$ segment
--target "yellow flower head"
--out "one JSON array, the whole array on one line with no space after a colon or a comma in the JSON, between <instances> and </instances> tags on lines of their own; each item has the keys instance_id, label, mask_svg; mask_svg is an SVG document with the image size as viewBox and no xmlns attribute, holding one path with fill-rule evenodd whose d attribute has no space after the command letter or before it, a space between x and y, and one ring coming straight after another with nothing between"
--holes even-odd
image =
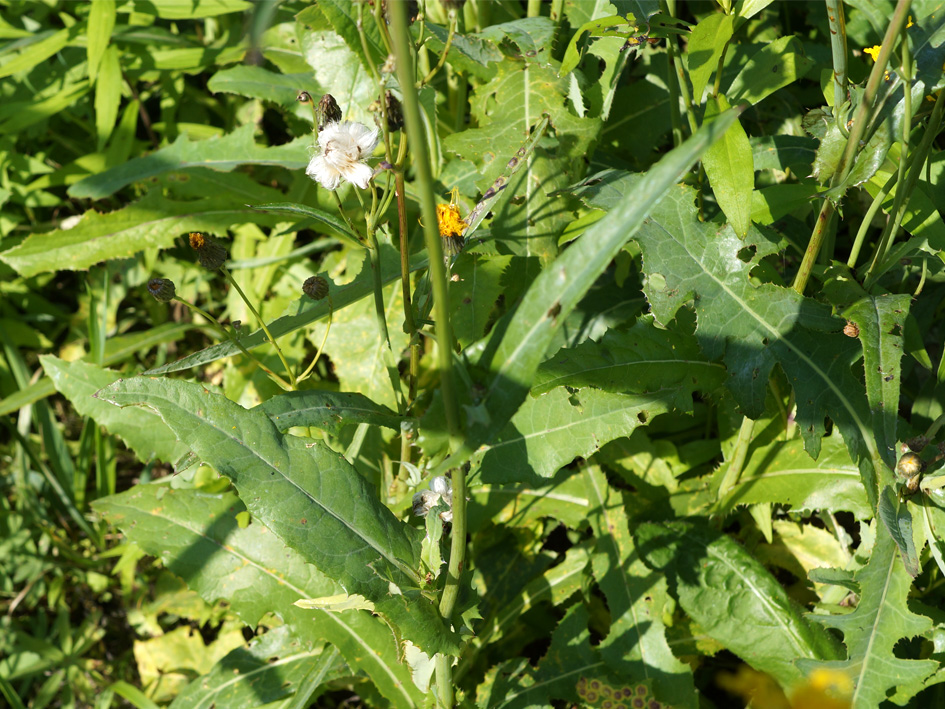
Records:
<instances>
[{"instance_id":1,"label":"yellow flower head","mask_svg":"<svg viewBox=\"0 0 945 709\"><path fill-rule=\"evenodd\" d=\"M452 256L462 250L463 242L463 233L467 226L461 216L460 210L457 204L458 196L458 189L454 188L452 191L450 204L437 204L436 210L439 233L444 242L444 248L447 256Z\"/></svg>"},{"instance_id":2,"label":"yellow flower head","mask_svg":"<svg viewBox=\"0 0 945 709\"><path fill-rule=\"evenodd\" d=\"M817 669L812 672L805 683L796 689L791 698L791 705L796 709L850 709L851 705L850 698L854 689L852 680L847 674L839 670L831 669Z\"/></svg>"},{"instance_id":3,"label":"yellow flower head","mask_svg":"<svg viewBox=\"0 0 945 709\"><path fill-rule=\"evenodd\" d=\"M872 58L874 62L878 60L878 56L881 49L881 45L876 45L869 48L864 48L863 52L868 55Z\"/></svg>"}]
</instances>

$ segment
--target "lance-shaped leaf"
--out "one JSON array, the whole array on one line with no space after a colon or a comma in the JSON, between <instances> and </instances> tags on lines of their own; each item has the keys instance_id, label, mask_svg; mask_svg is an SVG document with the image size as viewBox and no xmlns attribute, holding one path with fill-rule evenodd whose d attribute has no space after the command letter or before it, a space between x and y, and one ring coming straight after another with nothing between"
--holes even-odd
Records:
<instances>
[{"instance_id":1,"label":"lance-shaped leaf","mask_svg":"<svg viewBox=\"0 0 945 709\"><path fill-rule=\"evenodd\" d=\"M778 362L794 387L797 404L796 420L809 453L815 457L819 454L827 414L837 423L860 468L871 505L875 509L880 485L891 483L891 473L881 460L871 428L865 391L850 367L860 354L855 342L839 333L844 321L831 315L829 308L790 289L770 284L753 285L749 273L763 256L775 252L777 245L753 228L745 241L739 239L730 228L698 221L692 189L681 188L662 201L636 235L644 256L645 293L658 323L668 325L681 307L693 302L697 319L696 335L707 358L724 360L730 376L728 385L744 414L753 419L762 416L770 371Z\"/></svg>"},{"instance_id":2,"label":"lance-shaped leaf","mask_svg":"<svg viewBox=\"0 0 945 709\"><path fill-rule=\"evenodd\" d=\"M858 301L844 311L844 315L858 326L860 339L863 349L866 390L872 417L872 429L881 455L888 466L893 469L896 464L896 455L898 412L900 393L900 367L904 346L905 321L908 316L911 299L909 294L868 296Z\"/></svg>"},{"instance_id":3,"label":"lance-shaped leaf","mask_svg":"<svg viewBox=\"0 0 945 709\"><path fill-rule=\"evenodd\" d=\"M737 120L728 130L722 140L717 142L707 150L703 158L703 166L720 208L739 237L746 237L751 221L751 195L754 185L754 171L752 149L744 129ZM720 95L708 99L705 115L707 121L722 112L728 109L729 105L724 96Z\"/></svg>"},{"instance_id":4,"label":"lance-shaped leaf","mask_svg":"<svg viewBox=\"0 0 945 709\"><path fill-rule=\"evenodd\" d=\"M731 124L737 118L737 110L721 115L708 126L704 126L683 144L668 154L641 179L634 200L621 203L585 233L535 279L518 307L496 326L479 363L491 371L481 401L489 416L468 426L463 446L440 466L437 472L444 471L463 462L482 444L491 440L504 428L526 397L537 369L558 329L596 280L643 222L655 204L676 181Z\"/></svg>"},{"instance_id":5,"label":"lance-shaped leaf","mask_svg":"<svg viewBox=\"0 0 945 709\"><path fill-rule=\"evenodd\" d=\"M591 467L583 472L592 509L590 517L597 543L592 558L594 575L607 600L612 619L608 635L599 648L604 660L616 671L635 680L651 682L657 698L676 707L696 707L698 703L691 669L673 655L666 638L662 617L668 597L665 577L648 569L637 551L629 530L629 522L621 495L611 489L604 474L599 468Z\"/></svg>"},{"instance_id":6,"label":"lance-shaped leaf","mask_svg":"<svg viewBox=\"0 0 945 709\"><path fill-rule=\"evenodd\" d=\"M303 169L307 163L307 147L311 142L308 137L298 139L288 144L270 147L257 145L252 138L256 127L251 123L247 124L222 137L192 142L186 134L182 134L174 143L147 156L133 159L123 164L84 179L69 188L69 195L75 198L101 199L134 182L144 180L167 172L184 168L205 167L221 171L230 171L243 164L280 166L290 169Z\"/></svg>"},{"instance_id":7,"label":"lance-shaped leaf","mask_svg":"<svg viewBox=\"0 0 945 709\"><path fill-rule=\"evenodd\" d=\"M397 519L379 500L376 492L341 455L321 444L282 434L262 410L246 410L220 394L211 393L199 384L142 377L119 381L99 392L98 396L119 406L142 405L154 409L185 445L233 482L251 513L327 576L341 584L348 593L361 595L374 603L378 613L403 635L429 654L456 650L456 636L446 627L433 602L420 593L420 532Z\"/></svg>"},{"instance_id":8,"label":"lance-shaped leaf","mask_svg":"<svg viewBox=\"0 0 945 709\"><path fill-rule=\"evenodd\" d=\"M932 660L903 659L894 649L901 639L923 634L933 627L930 619L911 612L907 601L912 580L899 557L895 543L882 525L876 529L876 540L868 564L854 574L860 589L859 601L853 614L834 616L812 616L818 621L843 632L848 658L843 661L798 663L806 673L818 667L847 672L853 680L855 688L852 700L853 709L869 709L879 706L887 697L887 693L894 688L905 694L918 691L928 677L938 669L939 663Z\"/></svg>"},{"instance_id":9,"label":"lance-shaped leaf","mask_svg":"<svg viewBox=\"0 0 945 709\"><path fill-rule=\"evenodd\" d=\"M574 348L565 348L539 367L532 393L542 394L558 386L578 387L593 386L609 392L642 394L656 389L678 387L679 399L673 403L678 408L690 411L692 404L691 394L695 390L708 392L724 383L726 377L725 368L717 363L707 361L694 337L658 328L650 315L644 315L628 331L608 330L598 342L588 340Z\"/></svg>"},{"instance_id":10,"label":"lance-shaped leaf","mask_svg":"<svg viewBox=\"0 0 945 709\"><path fill-rule=\"evenodd\" d=\"M914 541L912 516L907 504L899 501L893 486L887 486L881 495L878 507L878 516L882 520L899 551L906 570L914 579L919 573L919 560Z\"/></svg>"},{"instance_id":11,"label":"lance-shaped leaf","mask_svg":"<svg viewBox=\"0 0 945 709\"><path fill-rule=\"evenodd\" d=\"M329 227L350 246L361 249L365 248L358 235L349 228L343 219L325 211L305 205L288 202L246 205L257 211L285 214L311 220L315 222Z\"/></svg>"},{"instance_id":12,"label":"lance-shaped leaf","mask_svg":"<svg viewBox=\"0 0 945 709\"><path fill-rule=\"evenodd\" d=\"M93 508L122 530L127 538L160 560L210 604L225 598L231 611L252 628L269 612L279 615L296 636L311 644L326 640L339 649L351 667L366 672L380 692L395 705L411 706L421 703L405 666L398 662L399 651L387 625L367 612L351 611L336 613L303 610L293 604L297 601L340 592L340 588L257 521L242 529L235 516L246 509L234 492L215 494L189 489L174 489L161 485L139 485L127 491L95 501Z\"/></svg>"},{"instance_id":13,"label":"lance-shaped leaf","mask_svg":"<svg viewBox=\"0 0 945 709\"><path fill-rule=\"evenodd\" d=\"M722 509L729 510L735 506L765 503L788 504L796 511L832 510L852 512L857 519L870 518L872 512L856 465L839 435L835 434L823 439L820 455L815 460L805 451L801 440L779 441L753 449L737 483L722 502Z\"/></svg>"},{"instance_id":14,"label":"lance-shaped leaf","mask_svg":"<svg viewBox=\"0 0 945 709\"><path fill-rule=\"evenodd\" d=\"M726 535L713 532L706 527L682 522L665 524L644 523L635 532L637 547L649 564L672 574L680 605L707 635L721 644L754 668L769 674L786 688L803 679L803 675L795 663L796 659L833 660L841 655L837 642L820 626L807 620L802 611L773 576L742 547Z\"/></svg>"},{"instance_id":15,"label":"lance-shaped leaf","mask_svg":"<svg viewBox=\"0 0 945 709\"><path fill-rule=\"evenodd\" d=\"M287 392L274 396L257 407L266 413L281 431L285 431L294 426L309 426L316 427L336 435L344 425L365 423L400 430L403 418L384 406L375 403L362 394L350 392L337 392L321 390L307 390Z\"/></svg>"}]
</instances>

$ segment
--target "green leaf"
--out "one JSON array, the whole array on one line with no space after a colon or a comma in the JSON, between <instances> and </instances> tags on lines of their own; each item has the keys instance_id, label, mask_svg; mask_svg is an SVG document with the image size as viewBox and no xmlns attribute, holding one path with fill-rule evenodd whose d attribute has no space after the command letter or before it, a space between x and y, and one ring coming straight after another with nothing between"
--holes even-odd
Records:
<instances>
[{"instance_id":1,"label":"green leaf","mask_svg":"<svg viewBox=\"0 0 945 709\"><path fill-rule=\"evenodd\" d=\"M703 157L703 165L719 205L738 236L742 238L746 236L751 223L751 194L754 187L754 171L752 151L747 135L737 120L728 130L722 139L711 146ZM730 107L722 95L708 101L705 116L706 121Z\"/></svg>"},{"instance_id":2,"label":"green leaf","mask_svg":"<svg viewBox=\"0 0 945 709\"><path fill-rule=\"evenodd\" d=\"M147 248L170 248L182 233L193 231L221 233L233 224L265 218L250 208L234 202L231 196L209 196L194 200L177 201L168 199L157 189L152 189L144 198L122 209L108 213L87 212L79 224L70 229L53 231L47 234L33 234L17 246L0 254L0 258L24 277L59 270L84 270L103 260L130 257Z\"/></svg>"},{"instance_id":3,"label":"green leaf","mask_svg":"<svg viewBox=\"0 0 945 709\"><path fill-rule=\"evenodd\" d=\"M747 100L753 106L779 89L792 83L806 74L815 63L806 56L800 42L795 36L784 36L765 45L749 59L733 80L725 95L732 104Z\"/></svg>"},{"instance_id":4,"label":"green leaf","mask_svg":"<svg viewBox=\"0 0 945 709\"><path fill-rule=\"evenodd\" d=\"M96 130L98 138L98 151L102 149L115 127L121 97L122 79L121 68L119 62L119 51L117 46L112 45L106 49L101 60L101 67L95 87L95 100Z\"/></svg>"},{"instance_id":5,"label":"green leaf","mask_svg":"<svg viewBox=\"0 0 945 709\"><path fill-rule=\"evenodd\" d=\"M595 578L606 597L612 620L607 637L599 646L602 657L622 677L651 682L657 698L676 707L697 707L698 702L691 669L673 655L666 638L663 616L672 606L667 592L666 579L647 568L637 550L629 531L629 522L622 496L611 489L603 472L597 467L588 467L583 473L592 509L590 516L592 527L597 541L592 557L592 565Z\"/></svg>"},{"instance_id":6,"label":"green leaf","mask_svg":"<svg viewBox=\"0 0 945 709\"><path fill-rule=\"evenodd\" d=\"M374 11L371 6L363 5L352 0L321 0L317 5L300 13L297 18L300 23L316 22L318 13L323 15L338 35L343 38L349 49L358 57L365 68L381 66L387 56L387 52L381 39L379 29L370 14ZM363 35L366 46L362 42L362 32L359 27L363 30Z\"/></svg>"},{"instance_id":7,"label":"green leaf","mask_svg":"<svg viewBox=\"0 0 945 709\"><path fill-rule=\"evenodd\" d=\"M352 231L342 219L335 215L323 210L296 203L287 202L246 205L253 209L263 212L282 213L294 215L328 226L344 241L355 248L364 249L365 245L356 233Z\"/></svg>"},{"instance_id":8,"label":"green leaf","mask_svg":"<svg viewBox=\"0 0 945 709\"><path fill-rule=\"evenodd\" d=\"M549 478L577 457L588 457L609 441L628 435L637 427L647 424L654 416L671 410L678 397L678 389L668 387L639 395L609 393L590 388L582 389L572 394L563 388L557 388L536 398L529 398L522 404L509 423L493 443L482 445L475 455L484 483L537 482L536 478Z\"/></svg>"},{"instance_id":9,"label":"green leaf","mask_svg":"<svg viewBox=\"0 0 945 709\"><path fill-rule=\"evenodd\" d=\"M912 517L907 504L900 503L895 490L892 486L887 486L881 495L878 507L878 516L884 523L899 551L906 570L912 578L916 577L920 570L918 556L914 542Z\"/></svg>"},{"instance_id":10,"label":"green leaf","mask_svg":"<svg viewBox=\"0 0 945 709\"><path fill-rule=\"evenodd\" d=\"M827 307L790 289L769 284L753 285L748 275L758 261L778 247L753 228L747 240L741 240L729 229L698 221L691 189L673 192L654 208L652 216L638 233L646 276L644 290L657 322L668 326L682 306L694 302L697 321L696 337L709 360L723 359L731 376L728 385L744 414L755 419L763 414L769 374L776 362L782 366L795 390L797 405L796 419L807 450L814 458L819 454L826 413L839 425L849 449L857 459L871 505L876 506L880 484L886 484L891 473L880 458L869 423L869 412L864 389L850 368L859 355L858 347L839 332L843 321L832 317Z\"/></svg>"},{"instance_id":11,"label":"green leaf","mask_svg":"<svg viewBox=\"0 0 945 709\"><path fill-rule=\"evenodd\" d=\"M568 44L557 76L562 77L574 70L581 61L582 54L578 47L578 43L582 41L586 32L589 38L607 36L627 36L634 27L629 26L626 19L618 15L591 20L577 29ZM622 34L607 28L623 25L625 30Z\"/></svg>"},{"instance_id":12,"label":"green leaf","mask_svg":"<svg viewBox=\"0 0 945 709\"><path fill-rule=\"evenodd\" d=\"M732 37L734 16L716 12L707 16L698 23L691 33L687 51L689 77L693 87L693 102L697 105L701 105L704 92L711 76L717 71L723 50Z\"/></svg>"},{"instance_id":13,"label":"green leaf","mask_svg":"<svg viewBox=\"0 0 945 709\"><path fill-rule=\"evenodd\" d=\"M179 692L171 704L171 709L181 709L205 706L257 706L287 698L296 693L313 668L322 665L322 682L345 677L349 673L337 650L330 646L307 648L290 632L288 627L281 626L253 639L247 647L234 649L218 662L209 673L196 679Z\"/></svg>"},{"instance_id":14,"label":"green leaf","mask_svg":"<svg viewBox=\"0 0 945 709\"><path fill-rule=\"evenodd\" d=\"M161 485L139 485L125 492L95 501L92 507L122 529L127 537L148 553L160 558L166 567L181 578L209 604L225 598L231 611L250 627L255 627L266 614L274 612L301 638L311 644L325 639L339 649L351 667L366 672L380 692L395 705L416 706L421 700L410 679L408 669L398 661L399 650L387 626L369 613L356 611L336 613L303 610L293 604L301 598L314 598L338 592L342 589L257 521L241 528L236 518L245 508L233 491L215 495L201 490L171 488Z\"/></svg>"},{"instance_id":15,"label":"green leaf","mask_svg":"<svg viewBox=\"0 0 945 709\"><path fill-rule=\"evenodd\" d=\"M87 44L87 57L90 82L95 82L100 62L109 43L116 19L116 5L115 0L103 0L91 4L89 10Z\"/></svg>"},{"instance_id":16,"label":"green leaf","mask_svg":"<svg viewBox=\"0 0 945 709\"><path fill-rule=\"evenodd\" d=\"M812 512L819 509L834 511L850 511L858 519L867 519L873 514L856 465L838 434L823 438L820 454L815 462L805 450L802 440L778 441L752 449L738 482L722 502L722 509L729 510L738 505L748 505L765 503L788 504L797 512Z\"/></svg>"},{"instance_id":17,"label":"green leaf","mask_svg":"<svg viewBox=\"0 0 945 709\"><path fill-rule=\"evenodd\" d=\"M284 145L269 147L257 145L253 140L255 125L247 124L222 137L192 142L184 133L172 145L162 148L145 157L135 158L124 164L86 178L69 188L69 196L76 198L101 199L132 183L184 168L203 167L225 172L231 171L241 165L264 165L279 166L298 171L307 165L306 150L311 141L309 137L302 137Z\"/></svg>"},{"instance_id":18,"label":"green leaf","mask_svg":"<svg viewBox=\"0 0 945 709\"><path fill-rule=\"evenodd\" d=\"M347 592L363 595L391 625L429 654L456 651L456 636L446 628L433 602L420 593L420 532L396 519L379 500L376 493L343 457L321 444L290 436L282 436L264 411L244 409L222 395L211 393L198 384L151 378L122 379L97 395L119 406L142 405L154 409L189 449L233 481L252 514L327 576L341 583Z\"/></svg>"},{"instance_id":19,"label":"green leaf","mask_svg":"<svg viewBox=\"0 0 945 709\"><path fill-rule=\"evenodd\" d=\"M536 278L511 318L507 318L496 327L478 364L492 372L480 402L488 412L488 420L469 423L463 447L438 468L439 473L465 460L482 444L490 441L503 429L525 399L538 367L559 327L626 242L642 224L654 204L688 168L734 121L737 114L733 110L696 132L689 140L663 158L640 182L634 201L624 202L595 224Z\"/></svg>"},{"instance_id":20,"label":"green leaf","mask_svg":"<svg viewBox=\"0 0 945 709\"><path fill-rule=\"evenodd\" d=\"M777 169L783 171L790 169L799 174L809 174L816 153L817 145L816 141L805 136L777 135L775 136L763 136L750 138L753 152L753 162L756 170Z\"/></svg>"},{"instance_id":21,"label":"green leaf","mask_svg":"<svg viewBox=\"0 0 945 709\"><path fill-rule=\"evenodd\" d=\"M795 663L797 659L834 660L840 655L838 644L824 629L806 619L801 609L772 575L740 545L726 535L711 531L705 526L680 522L663 524L644 523L635 530L637 545L648 564L672 574L680 604L689 616L698 623L702 631L755 669L769 674L787 689L803 679L804 675Z\"/></svg>"},{"instance_id":22,"label":"green leaf","mask_svg":"<svg viewBox=\"0 0 945 709\"><path fill-rule=\"evenodd\" d=\"M655 327L652 316L647 315L640 318L628 331L610 330L597 342L586 341L574 348L565 348L539 367L531 394L541 394L559 386L577 387L593 386L609 392L642 394L657 389L678 387L679 397L674 406L683 410L690 410L692 405L691 395L694 390L708 392L723 384L726 378L725 368L718 364L706 361L693 337Z\"/></svg>"},{"instance_id":23,"label":"green leaf","mask_svg":"<svg viewBox=\"0 0 945 709\"><path fill-rule=\"evenodd\" d=\"M487 257L480 254L465 252L458 256L450 271L457 276L459 280L451 280L449 286L449 295L451 307L450 322L453 334L463 348L482 338L497 301L503 292L502 276L511 261L511 256L491 255Z\"/></svg>"},{"instance_id":24,"label":"green leaf","mask_svg":"<svg viewBox=\"0 0 945 709\"><path fill-rule=\"evenodd\" d=\"M51 355L40 355L40 362L56 389L70 401L80 415L90 417L111 433L121 438L137 455L142 462L149 462L156 458L166 462L174 462L190 450L180 443L172 431L152 411L141 409L123 411L94 397L96 392L122 378L119 373L82 361L67 362Z\"/></svg>"},{"instance_id":25,"label":"green leaf","mask_svg":"<svg viewBox=\"0 0 945 709\"><path fill-rule=\"evenodd\" d=\"M511 526L529 526L537 519L552 518L573 529L584 528L589 510L589 503L581 476L566 468L561 471L546 485L479 485L471 489L471 501L467 509L468 526L471 531L478 531L489 520Z\"/></svg>"},{"instance_id":26,"label":"green leaf","mask_svg":"<svg viewBox=\"0 0 945 709\"><path fill-rule=\"evenodd\" d=\"M281 393L267 400L257 407L266 413L281 431L285 431L294 426L316 427L337 435L345 425L366 423L371 425L382 426L400 431L403 418L384 406L377 404L362 394L350 392L336 392L320 390L306 390Z\"/></svg>"},{"instance_id":27,"label":"green leaf","mask_svg":"<svg viewBox=\"0 0 945 709\"><path fill-rule=\"evenodd\" d=\"M826 662L799 662L800 668L806 672L819 668L843 671L852 678L855 688L852 700L853 709L871 709L880 705L891 689L918 691L926 679L938 669L938 662L931 660L918 660L897 658L894 648L901 639L923 634L932 627L931 619L912 613L907 602L912 581L896 551L896 545L881 525L876 531L876 539L868 564L854 574L860 589L859 603L853 613L836 616L812 616L817 621L843 632L847 653L847 660Z\"/></svg>"},{"instance_id":28,"label":"green leaf","mask_svg":"<svg viewBox=\"0 0 945 709\"><path fill-rule=\"evenodd\" d=\"M897 429L901 379L901 360L904 349L904 332L912 298L910 294L866 296L845 310L842 315L857 325L863 349L866 392L872 416L872 429L877 445L885 463L891 468L895 468L897 460L896 446L898 441Z\"/></svg>"},{"instance_id":29,"label":"green leaf","mask_svg":"<svg viewBox=\"0 0 945 709\"><path fill-rule=\"evenodd\" d=\"M145 11L152 11L156 17L174 20L197 19L244 11L252 7L252 3L247 0L149 0L144 5Z\"/></svg>"},{"instance_id":30,"label":"green leaf","mask_svg":"<svg viewBox=\"0 0 945 709\"><path fill-rule=\"evenodd\" d=\"M0 65L0 79L29 70L57 53L83 33L86 26L82 23L54 33L43 33L35 35L28 41L24 49L12 58L9 58Z\"/></svg>"},{"instance_id":31,"label":"green leaf","mask_svg":"<svg viewBox=\"0 0 945 709\"><path fill-rule=\"evenodd\" d=\"M318 100L318 95L325 92L314 85L310 73L284 74L270 71L260 66L242 65L217 71L208 81L207 88L214 93L230 93L272 102L288 108L292 106L292 112L311 122L311 112L308 106L299 106L297 98L299 92L305 90Z\"/></svg>"},{"instance_id":32,"label":"green leaf","mask_svg":"<svg viewBox=\"0 0 945 709\"><path fill-rule=\"evenodd\" d=\"M455 33L450 47L447 60L450 66L468 72L482 80L489 80L495 75L496 69L494 65L504 60L504 56L494 42L471 34L464 35ZM427 20L424 26L428 47L437 54L441 54L448 36L448 30ZM419 35L419 28L415 23L410 29Z\"/></svg>"}]
</instances>

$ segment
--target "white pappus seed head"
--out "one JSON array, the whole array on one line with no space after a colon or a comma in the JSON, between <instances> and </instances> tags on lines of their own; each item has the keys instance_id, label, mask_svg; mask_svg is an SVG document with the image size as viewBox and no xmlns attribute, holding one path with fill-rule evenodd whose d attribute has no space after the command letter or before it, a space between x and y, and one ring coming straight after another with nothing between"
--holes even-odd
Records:
<instances>
[{"instance_id":1,"label":"white pappus seed head","mask_svg":"<svg viewBox=\"0 0 945 709\"><path fill-rule=\"evenodd\" d=\"M366 189L374 171L365 161L370 158L379 141L379 132L377 128L371 129L359 122L345 121L343 122L329 122L318 135L319 152L313 156L306 170L306 174L314 179L325 188L331 190L336 190L343 180L351 182L361 189Z\"/></svg>"}]
</instances>

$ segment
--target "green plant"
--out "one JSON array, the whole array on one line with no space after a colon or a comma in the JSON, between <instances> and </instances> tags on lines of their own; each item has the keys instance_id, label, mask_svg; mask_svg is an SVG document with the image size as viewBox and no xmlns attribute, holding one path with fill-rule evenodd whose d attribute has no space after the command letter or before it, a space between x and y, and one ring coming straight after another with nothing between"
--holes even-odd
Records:
<instances>
[{"instance_id":1,"label":"green plant","mask_svg":"<svg viewBox=\"0 0 945 709\"><path fill-rule=\"evenodd\" d=\"M5 428L0 587L5 605L0 692L14 705L249 706L674 706L929 706L941 692L942 486L944 229L940 213L945 19L937 2L769 3L418 2L334 0L310 4L206 0L94 3L61 7L12 5L3 22L0 76L9 77L0 124L1 413L20 412Z\"/></svg>"}]
</instances>

